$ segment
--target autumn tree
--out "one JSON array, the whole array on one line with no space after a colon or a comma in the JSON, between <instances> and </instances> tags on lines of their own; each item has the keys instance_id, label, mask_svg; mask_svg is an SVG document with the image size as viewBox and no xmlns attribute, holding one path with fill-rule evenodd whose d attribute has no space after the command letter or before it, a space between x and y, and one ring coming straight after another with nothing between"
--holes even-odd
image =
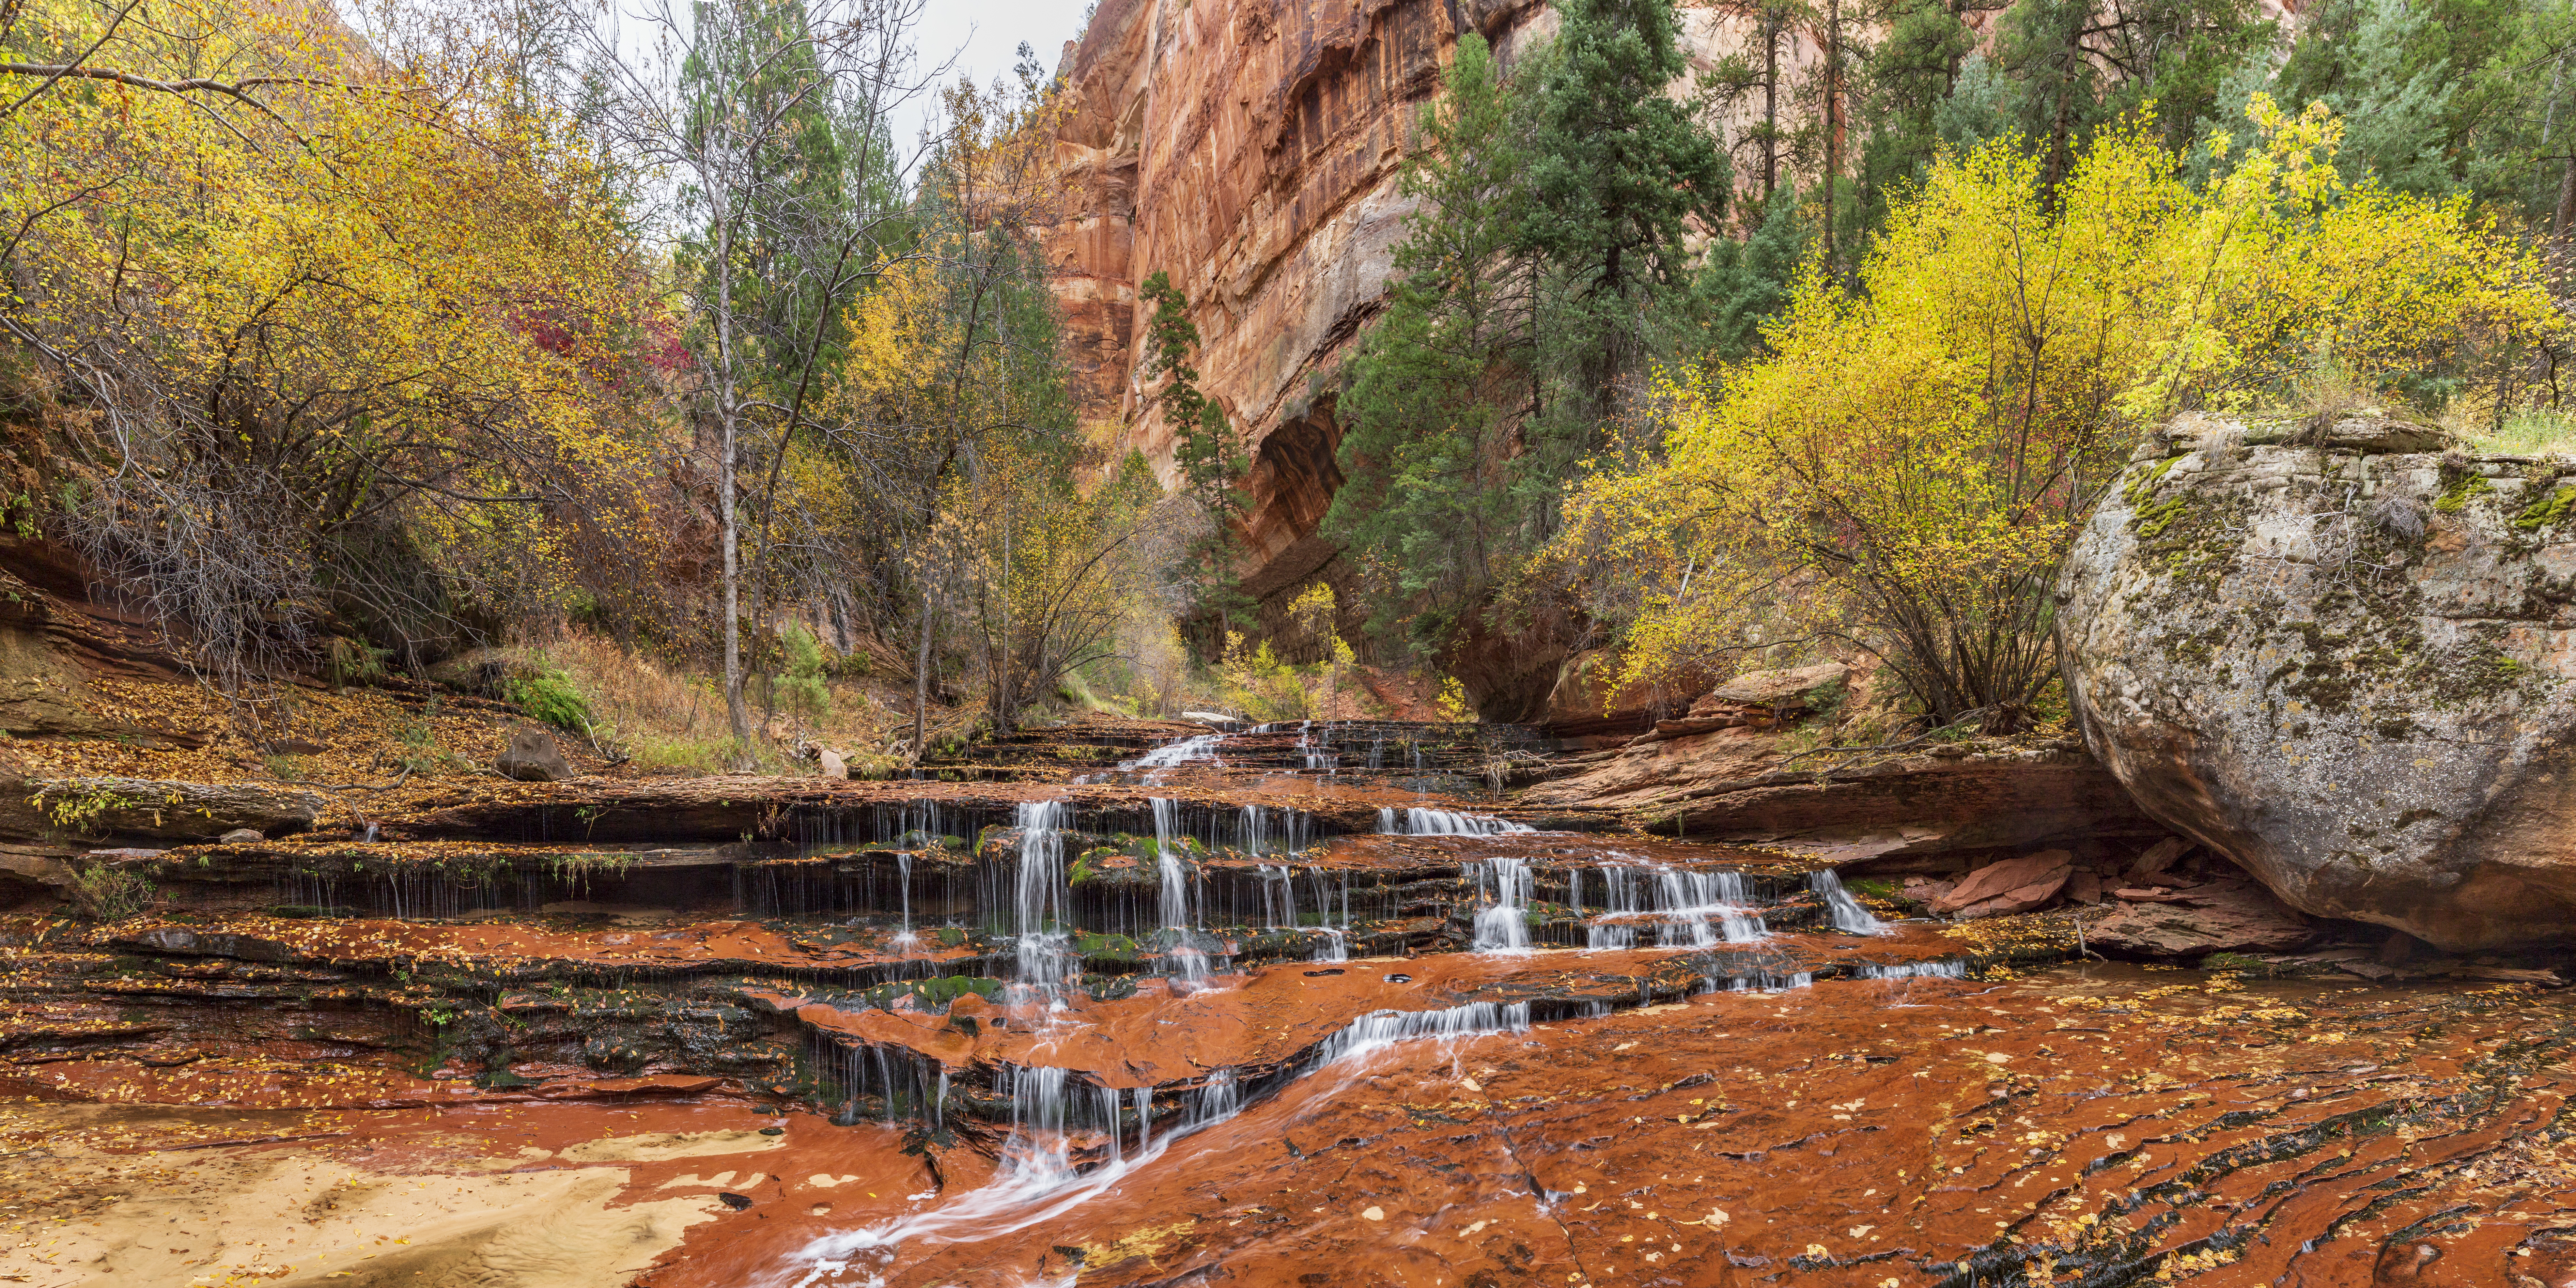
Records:
<instances>
[{"instance_id":1,"label":"autumn tree","mask_svg":"<svg viewBox=\"0 0 2576 1288\"><path fill-rule=\"evenodd\" d=\"M488 38L464 32L431 59L394 44L364 50L331 9L187 0L152 13L78 2L13 8L0 139L0 185L13 222L1 253L0 326L83 413L58 465L60 523L80 549L258 723L257 680L313 659L325 636L348 632L370 653L415 664L493 635L495 619L535 610L564 580L562 530L548 520L641 466L648 427L634 405L655 377L631 344L654 320L641 273L596 168L523 96Z\"/></svg>"},{"instance_id":2,"label":"autumn tree","mask_svg":"<svg viewBox=\"0 0 2576 1288\"><path fill-rule=\"evenodd\" d=\"M2049 589L2076 527L2144 428L2185 407L2259 407L2322 368L2380 380L2428 366L2468 372L2521 336L2561 329L2532 259L2471 218L2464 202L2433 202L2341 177L2333 162L2342 124L2321 108L2290 118L2258 98L2259 147L2225 156L2208 185L2188 184L2183 160L2140 129L2099 136L2054 184L2046 161L2004 140L1935 167L1920 195L1899 205L1850 292L1811 273L1761 356L1705 374L1677 369L1662 385L1663 457L1594 475L1579 489L1550 567L1584 580L1597 607L1624 619L1627 679L1641 683L1804 634L1837 634L1880 655L1925 716L1940 724L1974 718L1991 732L2021 728L2054 670Z\"/></svg>"},{"instance_id":3,"label":"autumn tree","mask_svg":"<svg viewBox=\"0 0 2576 1288\"><path fill-rule=\"evenodd\" d=\"M659 2L635 13L644 41L612 21L589 27L581 68L591 129L605 151L635 171L668 176L671 200L646 221L671 240L697 373L697 411L711 430L721 582L720 631L728 718L741 756L748 756L753 732L746 692L745 618L759 619L766 525L837 327L855 293L886 269L885 246L902 213L874 200L891 165L880 155L887 112L921 86L914 82L908 37L920 0L701 0L684 10ZM755 452L765 464L747 483L743 467ZM746 552L746 518L758 533Z\"/></svg>"}]
</instances>

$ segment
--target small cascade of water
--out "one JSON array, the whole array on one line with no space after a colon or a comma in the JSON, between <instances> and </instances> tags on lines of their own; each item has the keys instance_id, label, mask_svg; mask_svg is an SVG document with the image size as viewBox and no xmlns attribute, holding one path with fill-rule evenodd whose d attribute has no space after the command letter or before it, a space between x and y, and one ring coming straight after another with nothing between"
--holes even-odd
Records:
<instances>
[{"instance_id":1,"label":"small cascade of water","mask_svg":"<svg viewBox=\"0 0 2576 1288\"><path fill-rule=\"evenodd\" d=\"M1401 1041L1428 1037L1445 1041L1500 1032L1525 1032L1531 1024L1529 1003L1477 1002L1443 1010L1421 1012L1377 1011L1361 1017L1321 1043L1317 1063L1325 1065L1374 1053Z\"/></svg>"},{"instance_id":2,"label":"small cascade of water","mask_svg":"<svg viewBox=\"0 0 2576 1288\"><path fill-rule=\"evenodd\" d=\"M910 917L910 893L912 862L912 852L908 850L897 851L897 862L899 877L901 917L901 930L892 942L898 948L908 950L918 943L918 938L912 928Z\"/></svg>"},{"instance_id":3,"label":"small cascade of water","mask_svg":"<svg viewBox=\"0 0 2576 1288\"><path fill-rule=\"evenodd\" d=\"M1237 848L1254 855L1277 852L1296 853L1306 848L1310 827L1310 816L1303 810L1293 808L1278 810L1274 819L1273 811L1261 805L1251 804L1243 807L1239 814Z\"/></svg>"},{"instance_id":4,"label":"small cascade of water","mask_svg":"<svg viewBox=\"0 0 2576 1288\"><path fill-rule=\"evenodd\" d=\"M1003 1156L1003 1170L1012 1183L1031 1188L1050 1188L1072 1179L1077 1174L1070 1157L1071 1144L1067 1130L1067 1069L1049 1066L1004 1066L999 1077L1012 1105L1012 1132Z\"/></svg>"},{"instance_id":5,"label":"small cascade of water","mask_svg":"<svg viewBox=\"0 0 2576 1288\"><path fill-rule=\"evenodd\" d=\"M1225 735L1218 733L1207 733L1186 737L1175 742L1154 748L1134 759L1120 763L1117 768L1121 772L1144 771L1172 768L1187 763L1204 760L1220 763L1215 751Z\"/></svg>"},{"instance_id":6,"label":"small cascade of water","mask_svg":"<svg viewBox=\"0 0 2576 1288\"><path fill-rule=\"evenodd\" d=\"M1886 933L1885 925L1863 908L1843 886L1833 869L1818 869L1809 875L1810 888L1825 899L1833 928L1844 932L1875 935Z\"/></svg>"},{"instance_id":7,"label":"small cascade of water","mask_svg":"<svg viewBox=\"0 0 2576 1288\"><path fill-rule=\"evenodd\" d=\"M1294 888L1294 869L1287 865L1261 864L1257 869L1261 882L1263 926L1272 929L1295 929L1297 922Z\"/></svg>"},{"instance_id":8,"label":"small cascade of water","mask_svg":"<svg viewBox=\"0 0 2576 1288\"><path fill-rule=\"evenodd\" d=\"M1391 806L1379 811L1380 832L1388 834L1486 836L1535 832L1533 827L1492 816L1409 806L1400 816Z\"/></svg>"},{"instance_id":9,"label":"small cascade of water","mask_svg":"<svg viewBox=\"0 0 2576 1288\"><path fill-rule=\"evenodd\" d=\"M1192 911L1190 872L1173 848L1172 839L1178 829L1179 803L1171 798L1150 798L1155 827L1161 920L1170 940L1168 959L1173 975L1188 986L1202 984L1211 972L1207 953L1192 940L1198 922Z\"/></svg>"},{"instance_id":10,"label":"small cascade of water","mask_svg":"<svg viewBox=\"0 0 2576 1288\"><path fill-rule=\"evenodd\" d=\"M1019 982L1060 1007L1063 993L1079 973L1079 958L1071 949L1069 928L1073 923L1062 833L1069 810L1062 801L1021 802L1015 809L1015 823L1022 830L1016 888L1016 963Z\"/></svg>"},{"instance_id":11,"label":"small cascade of water","mask_svg":"<svg viewBox=\"0 0 2576 1288\"><path fill-rule=\"evenodd\" d=\"M1965 979L1968 975L1968 967L1964 959L1953 958L1892 964L1856 963L1849 968L1851 977L1856 979L1883 980L1926 978Z\"/></svg>"},{"instance_id":12,"label":"small cascade of water","mask_svg":"<svg viewBox=\"0 0 2576 1288\"><path fill-rule=\"evenodd\" d=\"M1499 857L1470 865L1476 873L1480 903L1490 896L1492 903L1474 914L1473 950L1481 952L1524 950L1531 945L1526 913L1534 890L1534 872L1519 858ZM1491 891L1486 888L1490 877Z\"/></svg>"},{"instance_id":13,"label":"small cascade of water","mask_svg":"<svg viewBox=\"0 0 2576 1288\"><path fill-rule=\"evenodd\" d=\"M1234 1117L1243 1105L1235 1070L1224 1067L1188 1094L1178 1123L1158 1137L1153 1133L1150 1088L1133 1092L1140 1139L1132 1155L1112 1144L1110 1160L1086 1173L1075 1172L1061 1137L1067 1103L1063 1069L1008 1072L1014 1110L1014 1143L1021 1144L992 1183L942 1207L857 1230L823 1236L807 1244L794 1258L807 1272L795 1282L799 1288L840 1280L862 1252L890 1262L893 1249L907 1241L940 1242L995 1238L1059 1216L1110 1189L1135 1168L1153 1162L1181 1138ZM1526 1032L1531 1023L1530 1004L1481 1002L1430 1012L1378 1011L1361 1017L1326 1039L1300 1071L1310 1073L1414 1039L1431 1038L1446 1044L1488 1034ZM1054 1123L1059 1142L1040 1145L1025 1134ZM1095 1100L1102 1109L1115 1109L1114 1093ZM1117 1118L1110 1116L1110 1133L1117 1134Z\"/></svg>"},{"instance_id":14,"label":"small cascade of water","mask_svg":"<svg viewBox=\"0 0 2576 1288\"><path fill-rule=\"evenodd\" d=\"M1640 926L1653 926L1658 944L1668 947L1708 947L1723 943L1760 942L1768 933L1741 873L1693 871L1643 861L1602 865L1605 913L1586 926L1586 947L1594 949L1625 949L1637 946ZM1569 870L1569 904L1583 908L1581 869Z\"/></svg>"}]
</instances>

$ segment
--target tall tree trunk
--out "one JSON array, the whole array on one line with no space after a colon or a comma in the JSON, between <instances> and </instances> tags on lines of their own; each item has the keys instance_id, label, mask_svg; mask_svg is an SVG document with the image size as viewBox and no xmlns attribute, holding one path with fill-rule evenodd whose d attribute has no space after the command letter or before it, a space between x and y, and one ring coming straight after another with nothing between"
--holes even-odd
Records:
<instances>
[{"instance_id":1,"label":"tall tree trunk","mask_svg":"<svg viewBox=\"0 0 2576 1288\"><path fill-rule=\"evenodd\" d=\"M1839 18L1841 0L1829 0L1826 34L1825 100L1826 154L1823 182L1823 257L1827 273L1832 274L1835 256L1836 184L1840 166L1842 137L1840 67L1841 44Z\"/></svg>"},{"instance_id":2,"label":"tall tree trunk","mask_svg":"<svg viewBox=\"0 0 2576 1288\"><path fill-rule=\"evenodd\" d=\"M736 745L736 765L747 766L751 755L752 726L745 698L740 629L740 566L738 517L735 491L740 408L737 403L731 327L729 213L720 205L717 211L717 297L716 338L718 354L720 444L719 485L722 543L725 688L729 722Z\"/></svg>"},{"instance_id":3,"label":"tall tree trunk","mask_svg":"<svg viewBox=\"0 0 2576 1288\"><path fill-rule=\"evenodd\" d=\"M2560 187L2554 214L2553 236L2564 244L2569 238L2573 230L2570 225L2576 225L2576 153L2571 153L2563 163Z\"/></svg>"},{"instance_id":4,"label":"tall tree trunk","mask_svg":"<svg viewBox=\"0 0 2576 1288\"><path fill-rule=\"evenodd\" d=\"M1763 193L1766 204L1774 194L1777 176L1777 137L1778 127L1779 43L1782 23L1780 8L1775 4L1765 8L1763 37L1765 61L1764 86Z\"/></svg>"}]
</instances>

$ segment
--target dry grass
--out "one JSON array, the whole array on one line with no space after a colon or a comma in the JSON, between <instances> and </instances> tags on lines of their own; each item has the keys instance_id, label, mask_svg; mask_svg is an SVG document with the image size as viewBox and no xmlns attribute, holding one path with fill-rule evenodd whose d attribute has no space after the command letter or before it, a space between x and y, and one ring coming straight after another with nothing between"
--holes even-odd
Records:
<instances>
[{"instance_id":1,"label":"dry grass","mask_svg":"<svg viewBox=\"0 0 2576 1288\"><path fill-rule=\"evenodd\" d=\"M512 651L529 666L560 671L590 703L601 742L625 752L636 771L649 774L723 773L740 759L730 728L720 675L684 669L625 649L607 638L575 631L542 647ZM863 770L888 768L890 743L910 732L909 696L897 685L872 677L830 678L823 683L831 701L824 710L793 710L789 704L764 702L766 688L755 680L750 694L755 734L748 759L755 767L772 772L812 771L814 762L799 755L812 746L838 749ZM934 728L953 726L960 716L935 705L930 714Z\"/></svg>"},{"instance_id":2,"label":"dry grass","mask_svg":"<svg viewBox=\"0 0 2576 1288\"><path fill-rule=\"evenodd\" d=\"M2479 427L2460 431L2467 450L2475 453L2530 456L2553 455L2567 456L2576 455L2576 417L2558 409L2530 409L2509 414L2500 425L2488 419Z\"/></svg>"}]
</instances>

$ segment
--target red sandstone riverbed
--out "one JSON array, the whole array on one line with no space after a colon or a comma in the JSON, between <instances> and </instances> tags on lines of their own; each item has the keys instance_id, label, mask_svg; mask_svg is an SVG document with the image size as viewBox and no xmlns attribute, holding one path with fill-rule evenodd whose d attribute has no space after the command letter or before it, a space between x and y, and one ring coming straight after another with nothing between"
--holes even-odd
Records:
<instances>
[{"instance_id":1,"label":"red sandstone riverbed","mask_svg":"<svg viewBox=\"0 0 2576 1288\"><path fill-rule=\"evenodd\" d=\"M2560 1143L2576 1017L2558 996L2521 988L2358 987L2095 965L2002 980L1833 981L1778 993L1737 993L1454 1041L1416 1040L1313 1073L1042 1220L1001 1213L849 1258L839 1276L798 1259L815 1239L956 1208L988 1174L963 1147L910 1156L893 1128L833 1126L809 1112L771 1118L727 1096L376 1110L167 1109L184 1071L122 1067L112 1105L15 1104L0 1119L16 1246L0 1255L0 1277L33 1284L448 1283L560 1265L555 1282L687 1288L782 1282L995 1285L1035 1282L1449 1285L1872 1285L2055 1283L2548 1285L2575 1281L2576 1174Z\"/></svg>"}]
</instances>

